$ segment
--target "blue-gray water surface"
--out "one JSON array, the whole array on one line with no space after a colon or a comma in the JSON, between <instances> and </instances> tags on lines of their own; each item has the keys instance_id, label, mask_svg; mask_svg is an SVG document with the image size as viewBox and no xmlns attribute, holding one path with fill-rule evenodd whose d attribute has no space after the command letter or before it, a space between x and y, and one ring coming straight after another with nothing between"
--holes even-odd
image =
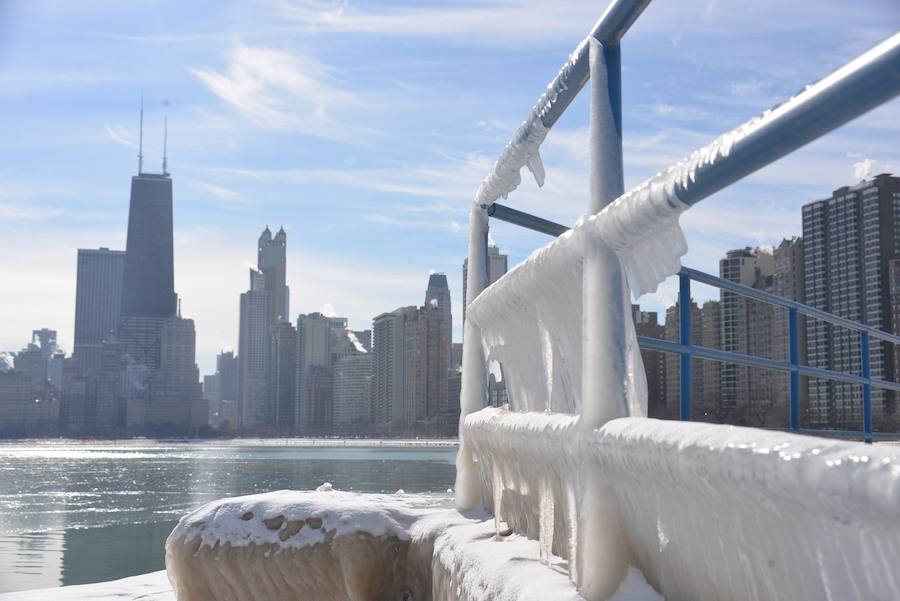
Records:
<instances>
[{"instance_id":1,"label":"blue-gray water surface","mask_svg":"<svg viewBox=\"0 0 900 601\"><path fill-rule=\"evenodd\" d=\"M144 441L110 442L57 441L0 442L0 592L104 581L157 570L164 568L164 541L180 516L199 505L217 498L283 489L311 489L327 481L339 489L367 492L444 492L453 485L455 448L393 448L381 447L311 448L269 443L225 442L197 442L179 443Z\"/></svg>"}]
</instances>

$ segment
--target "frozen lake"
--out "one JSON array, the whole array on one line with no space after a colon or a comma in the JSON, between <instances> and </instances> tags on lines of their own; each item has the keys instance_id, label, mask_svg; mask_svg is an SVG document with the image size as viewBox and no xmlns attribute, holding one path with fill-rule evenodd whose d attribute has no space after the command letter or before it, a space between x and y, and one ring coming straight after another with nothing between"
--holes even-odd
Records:
<instances>
[{"instance_id":1,"label":"frozen lake","mask_svg":"<svg viewBox=\"0 0 900 601\"><path fill-rule=\"evenodd\" d=\"M173 443L145 441L108 442L40 441L0 443L0 592L104 581L164 568L163 542L183 512L216 498L290 488L311 489L328 480L340 489L368 492L440 492L453 486L456 447L450 446L372 446L320 447L299 442L263 441Z\"/></svg>"}]
</instances>

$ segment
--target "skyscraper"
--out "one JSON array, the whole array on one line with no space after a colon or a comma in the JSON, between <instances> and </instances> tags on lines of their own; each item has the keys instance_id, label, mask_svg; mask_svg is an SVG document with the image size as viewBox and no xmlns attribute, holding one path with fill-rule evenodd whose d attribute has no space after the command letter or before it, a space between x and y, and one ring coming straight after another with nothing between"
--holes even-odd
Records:
<instances>
[{"instance_id":1,"label":"skyscraper","mask_svg":"<svg viewBox=\"0 0 900 601\"><path fill-rule=\"evenodd\" d=\"M140 173L132 178L125 261L123 275L122 304L121 315L126 316L159 317L173 317L177 310L177 299L174 289L173 220L172 181L168 174Z\"/></svg>"},{"instance_id":2,"label":"skyscraper","mask_svg":"<svg viewBox=\"0 0 900 601\"><path fill-rule=\"evenodd\" d=\"M238 353L238 401L241 426L246 429L265 429L271 427L274 413L269 394L269 366L271 359L271 328L273 322L271 292L267 289L264 274L256 270L249 269L250 285L249 290L240 296L239 348Z\"/></svg>"},{"instance_id":3,"label":"skyscraper","mask_svg":"<svg viewBox=\"0 0 900 601\"><path fill-rule=\"evenodd\" d=\"M77 261L76 301L73 356L78 364L82 374L94 374L99 367L102 342L117 331L122 305L122 293L125 252L102 248L98 249L78 249Z\"/></svg>"},{"instance_id":4,"label":"skyscraper","mask_svg":"<svg viewBox=\"0 0 900 601\"><path fill-rule=\"evenodd\" d=\"M871 179L835 190L830 197L803 206L803 260L806 303L822 310L887 331L892 329L892 295L890 285L890 264L900 256L900 179L885 173ZM831 382L821 379L809 379L810 418L813 426L828 426L859 430L862 424L861 392L858 385ZM858 335L818 320L807 320L808 365L850 373L861 373ZM875 378L895 381L893 346L872 337L870 345L870 374ZM896 410L894 393L875 388L872 393L873 416L876 423Z\"/></svg>"},{"instance_id":5,"label":"skyscraper","mask_svg":"<svg viewBox=\"0 0 900 601\"><path fill-rule=\"evenodd\" d=\"M272 316L275 321L290 321L289 304L289 288L286 284L286 233L282 227L273 238L267 225L258 241L258 253L257 268L265 277L265 288L271 292L272 298Z\"/></svg>"},{"instance_id":6,"label":"skyscraper","mask_svg":"<svg viewBox=\"0 0 900 601\"><path fill-rule=\"evenodd\" d=\"M143 171L142 145L139 149L139 173L132 177L126 247L122 277L121 308L117 335L118 349L122 354L125 427L135 433L182 434L195 431L207 423L208 411L202 397L195 357L196 335L193 320L181 318L174 286L173 215L172 179L167 171L165 141L161 173L147 173ZM143 115L141 111L141 140Z\"/></svg>"},{"instance_id":7,"label":"skyscraper","mask_svg":"<svg viewBox=\"0 0 900 601\"><path fill-rule=\"evenodd\" d=\"M451 296L446 275L442 273L432 273L429 277L428 285L426 290L424 304L425 308L434 307L439 311L446 325L447 330L450 334L448 338L448 357L450 350L450 345L452 342L452 321Z\"/></svg>"}]
</instances>

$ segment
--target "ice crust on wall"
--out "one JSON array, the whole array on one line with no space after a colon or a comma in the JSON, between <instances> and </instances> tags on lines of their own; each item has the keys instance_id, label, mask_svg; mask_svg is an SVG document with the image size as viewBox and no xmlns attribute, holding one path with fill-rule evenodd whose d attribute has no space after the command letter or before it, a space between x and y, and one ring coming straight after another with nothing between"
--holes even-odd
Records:
<instances>
[{"instance_id":1,"label":"ice crust on wall","mask_svg":"<svg viewBox=\"0 0 900 601\"><path fill-rule=\"evenodd\" d=\"M309 601L368 600L423 599L430 588L430 571L418 569L410 554L410 529L413 523L428 513L447 508L450 499L413 495L365 495L335 491L323 486L316 492L284 491L219 500L208 504L183 517L166 542L166 563L169 577L180 601L278 600L288 598L302 598Z\"/></svg>"},{"instance_id":2,"label":"ice crust on wall","mask_svg":"<svg viewBox=\"0 0 900 601\"><path fill-rule=\"evenodd\" d=\"M549 485L554 497L553 554L569 558L570 571L586 559L572 556L579 534L579 491L586 473L598 473L611 492L615 507L606 517L615 516L627 543L626 556L669 601L732 601L900 599L900 574L895 565L900 553L900 449L747 428L638 418L613 419L586 438L579 438L576 417L488 408L467 417L464 427L478 467L485 505L490 508L496 496L502 499L502 517L515 530L539 541L548 535L541 529L540 500L542 487ZM504 489L498 494L495 488L499 481Z\"/></svg>"}]
</instances>

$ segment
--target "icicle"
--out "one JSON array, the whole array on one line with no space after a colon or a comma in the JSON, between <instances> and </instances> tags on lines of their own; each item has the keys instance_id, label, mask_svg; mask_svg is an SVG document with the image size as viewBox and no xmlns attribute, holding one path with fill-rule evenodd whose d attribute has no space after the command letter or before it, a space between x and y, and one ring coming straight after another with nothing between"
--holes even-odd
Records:
<instances>
[{"instance_id":1,"label":"icicle","mask_svg":"<svg viewBox=\"0 0 900 601\"><path fill-rule=\"evenodd\" d=\"M545 482L541 487L540 506L539 529L540 557L540 561L546 565L550 565L554 535L554 500L551 486L549 482Z\"/></svg>"},{"instance_id":2,"label":"icicle","mask_svg":"<svg viewBox=\"0 0 900 601\"><path fill-rule=\"evenodd\" d=\"M495 465L493 472L493 481L492 485L493 493L493 508L495 531L496 535L499 539L501 530L501 515L503 488L503 482L499 467Z\"/></svg>"},{"instance_id":3,"label":"icicle","mask_svg":"<svg viewBox=\"0 0 900 601\"><path fill-rule=\"evenodd\" d=\"M575 488L572 486L568 486L566 499L567 507L568 545L568 559L569 575L571 580L576 583L578 582L578 558L577 554L578 528L577 495Z\"/></svg>"}]
</instances>

